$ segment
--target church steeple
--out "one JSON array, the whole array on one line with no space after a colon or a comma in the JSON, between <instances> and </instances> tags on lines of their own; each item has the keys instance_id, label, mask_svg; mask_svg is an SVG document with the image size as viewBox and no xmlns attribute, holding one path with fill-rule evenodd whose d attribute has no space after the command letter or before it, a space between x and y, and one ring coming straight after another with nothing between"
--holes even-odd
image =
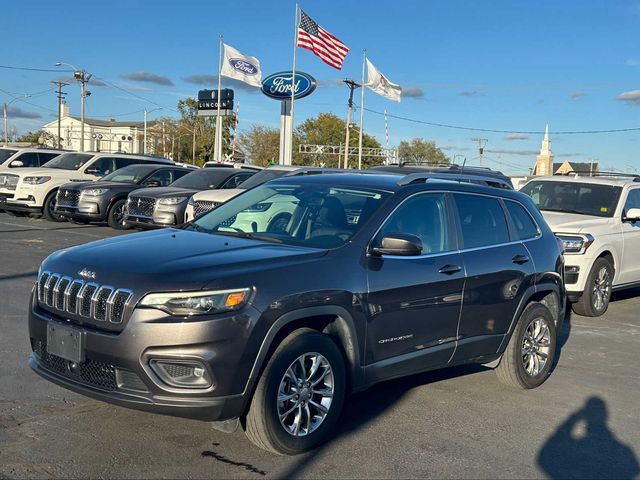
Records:
<instances>
[{"instance_id":1,"label":"church steeple","mask_svg":"<svg viewBox=\"0 0 640 480\"><path fill-rule=\"evenodd\" d=\"M533 175L553 175L553 159L554 159L550 144L548 124L545 127L545 131L541 146L540 152L536 159L536 164L533 171Z\"/></svg>"}]
</instances>

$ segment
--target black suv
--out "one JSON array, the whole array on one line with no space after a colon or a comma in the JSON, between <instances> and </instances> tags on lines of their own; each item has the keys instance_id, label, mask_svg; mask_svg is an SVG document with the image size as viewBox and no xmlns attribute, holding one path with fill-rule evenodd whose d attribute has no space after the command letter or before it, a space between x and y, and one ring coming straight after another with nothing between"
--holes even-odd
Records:
<instances>
[{"instance_id":1,"label":"black suv","mask_svg":"<svg viewBox=\"0 0 640 480\"><path fill-rule=\"evenodd\" d=\"M31 368L50 381L91 397L131 408L210 421L227 432L241 425L256 446L288 455L308 450L330 437L347 395L388 379L433 369L472 362L495 365L500 379L509 386L527 389L541 385L550 373L556 349L556 335L564 315L563 258L559 244L530 198L512 190L428 178L428 174L399 175L348 173L279 178L249 190L180 229L172 228L98 241L51 254L41 266L30 307ZM275 232L254 230L266 203L288 203L292 213L289 224Z\"/></svg>"},{"instance_id":2,"label":"black suv","mask_svg":"<svg viewBox=\"0 0 640 480\"><path fill-rule=\"evenodd\" d=\"M79 222L107 222L110 227L117 229L127 229L124 220L124 213L127 196L133 191L141 188L164 187L194 170L190 168L153 164L136 164L119 169L97 181L73 182L65 184L58 190L55 208L55 212L65 218Z\"/></svg>"}]
</instances>

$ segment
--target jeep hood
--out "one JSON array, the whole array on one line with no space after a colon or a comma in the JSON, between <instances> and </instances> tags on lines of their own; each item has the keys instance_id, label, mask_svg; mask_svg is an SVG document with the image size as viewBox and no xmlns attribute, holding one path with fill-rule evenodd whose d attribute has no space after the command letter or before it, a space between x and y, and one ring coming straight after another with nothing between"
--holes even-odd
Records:
<instances>
[{"instance_id":1,"label":"jeep hood","mask_svg":"<svg viewBox=\"0 0 640 480\"><path fill-rule=\"evenodd\" d=\"M261 241L175 229L153 231L127 235L93 242L55 252L43 262L42 269L80 279L78 272L85 269L95 273L94 282L129 289L137 293L154 291L193 290L201 289L221 278L264 270L274 267L283 268L288 262L295 263L320 257L326 254L326 250L270 243Z\"/></svg>"},{"instance_id":2,"label":"jeep hood","mask_svg":"<svg viewBox=\"0 0 640 480\"><path fill-rule=\"evenodd\" d=\"M544 218L554 233L592 233L603 230L609 230L614 223L612 218L594 216L542 210L541 212Z\"/></svg>"}]
</instances>

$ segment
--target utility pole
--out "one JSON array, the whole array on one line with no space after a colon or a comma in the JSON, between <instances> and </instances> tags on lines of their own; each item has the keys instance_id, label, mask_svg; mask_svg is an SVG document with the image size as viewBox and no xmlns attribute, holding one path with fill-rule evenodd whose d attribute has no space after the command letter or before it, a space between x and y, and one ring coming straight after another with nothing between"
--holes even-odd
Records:
<instances>
[{"instance_id":1,"label":"utility pole","mask_svg":"<svg viewBox=\"0 0 640 480\"><path fill-rule=\"evenodd\" d=\"M74 70L74 78L80 83L81 87L81 128L80 151L84 151L84 118L85 102L85 98L91 95L91 91L85 91L85 84L89 82L92 77L92 74L88 73L83 69L82 70L78 69L71 64L64 62L58 62L53 65L58 66L66 65L70 67Z\"/></svg>"},{"instance_id":2,"label":"utility pole","mask_svg":"<svg viewBox=\"0 0 640 480\"><path fill-rule=\"evenodd\" d=\"M345 139L344 160L344 169L348 168L348 160L350 140L351 119L353 110L353 96L354 90L361 86L350 79L345 79L344 82L350 89L350 93L348 103L348 111L347 118Z\"/></svg>"},{"instance_id":3,"label":"utility pole","mask_svg":"<svg viewBox=\"0 0 640 480\"><path fill-rule=\"evenodd\" d=\"M61 149L61 111L62 101L64 98L65 92L62 92L62 88L70 84L60 81L52 81L50 82L58 87L57 93L58 105L58 117L57 126L58 148Z\"/></svg>"},{"instance_id":4,"label":"utility pole","mask_svg":"<svg viewBox=\"0 0 640 480\"><path fill-rule=\"evenodd\" d=\"M483 165L484 150L484 146L488 141L488 139L480 138L472 138L471 140L475 142L478 142L479 152L480 167L484 166Z\"/></svg>"}]
</instances>

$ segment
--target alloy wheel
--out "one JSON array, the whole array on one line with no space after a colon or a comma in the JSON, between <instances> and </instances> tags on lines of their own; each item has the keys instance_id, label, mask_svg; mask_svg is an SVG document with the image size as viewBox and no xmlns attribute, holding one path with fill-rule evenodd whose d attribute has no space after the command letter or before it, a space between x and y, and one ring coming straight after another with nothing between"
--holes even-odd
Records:
<instances>
[{"instance_id":1,"label":"alloy wheel","mask_svg":"<svg viewBox=\"0 0 640 480\"><path fill-rule=\"evenodd\" d=\"M551 346L551 341L549 328L545 319L541 317L537 317L530 322L525 330L521 352L523 365L525 372L532 377L539 375L544 369L549 357Z\"/></svg>"},{"instance_id":2,"label":"alloy wheel","mask_svg":"<svg viewBox=\"0 0 640 480\"><path fill-rule=\"evenodd\" d=\"M606 305L611 291L611 282L609 270L605 267L602 267L598 272L598 274L595 279L593 287L593 306L596 311L602 311Z\"/></svg>"},{"instance_id":3,"label":"alloy wheel","mask_svg":"<svg viewBox=\"0 0 640 480\"><path fill-rule=\"evenodd\" d=\"M334 376L331 366L326 358L318 353L305 353L296 359L287 369L281 381L278 389L277 406L278 417L283 428L291 435L297 437L305 436L313 432L322 424L330 410L334 392Z\"/></svg>"}]
</instances>

